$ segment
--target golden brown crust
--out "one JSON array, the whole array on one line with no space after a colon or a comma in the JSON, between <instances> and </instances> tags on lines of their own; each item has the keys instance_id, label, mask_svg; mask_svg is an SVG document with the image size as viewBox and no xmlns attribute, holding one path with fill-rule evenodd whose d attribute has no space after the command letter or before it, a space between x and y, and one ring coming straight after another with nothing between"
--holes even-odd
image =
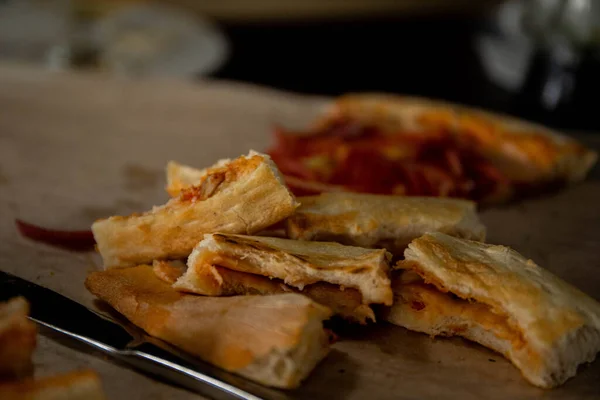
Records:
<instances>
[{"instance_id":1,"label":"golden brown crust","mask_svg":"<svg viewBox=\"0 0 600 400\"><path fill-rule=\"evenodd\" d=\"M84 370L38 379L31 378L20 381L3 384L0 384L0 398L4 400L104 400L105 396L99 378L95 372L90 370Z\"/></svg>"},{"instance_id":2,"label":"golden brown crust","mask_svg":"<svg viewBox=\"0 0 600 400\"><path fill-rule=\"evenodd\" d=\"M30 375L33 369L32 362L32 355L37 343L36 337L37 333L37 328L34 322L28 320L29 310L29 305L25 298L21 297L17 297L0 304L0 380L7 379L21 378Z\"/></svg>"},{"instance_id":3,"label":"golden brown crust","mask_svg":"<svg viewBox=\"0 0 600 400\"><path fill-rule=\"evenodd\" d=\"M156 277L149 265L124 269L114 269L90 274L86 281L86 286L92 293L110 304L118 311L151 335L164 340L200 358L222 368L268 385L287 388L297 386L301 381L327 352L328 344L321 322L330 315L330 311L305 297L295 294L267 296L205 297L180 293Z\"/></svg>"},{"instance_id":4,"label":"golden brown crust","mask_svg":"<svg viewBox=\"0 0 600 400\"><path fill-rule=\"evenodd\" d=\"M414 272L443 292L450 292L466 300L475 301L488 306L493 313L505 316L509 325L522 333L524 346L511 345L507 356L532 384L542 387L554 387L575 375L578 364L592 361L600 350L600 304L593 299L509 248L459 239L439 233L430 233L412 242L405 252L405 260L398 263L398 268Z\"/></svg>"},{"instance_id":5,"label":"golden brown crust","mask_svg":"<svg viewBox=\"0 0 600 400\"><path fill-rule=\"evenodd\" d=\"M380 303L391 305L392 297L389 276L389 262L391 255L384 250L371 250L357 247L345 246L335 243L296 241L287 239L225 234L206 234L203 241L198 244L188 259L188 271L174 286L179 289L207 295L221 295L223 280L214 267L219 266L247 273L282 279L286 284L302 289L307 285L322 282L358 289L362 296L363 304Z\"/></svg>"},{"instance_id":6,"label":"golden brown crust","mask_svg":"<svg viewBox=\"0 0 600 400\"><path fill-rule=\"evenodd\" d=\"M185 188L165 205L145 213L126 217L116 216L94 222L92 228L99 252L102 256L106 268L135 266L140 263L148 263L154 260L187 257L193 248L202 238L204 233L219 231L233 233L254 233L266 228L291 215L298 205L294 197L281 180L278 170L269 157L251 151L248 156L242 156L223 166L209 170L198 185Z\"/></svg>"},{"instance_id":7,"label":"golden brown crust","mask_svg":"<svg viewBox=\"0 0 600 400\"><path fill-rule=\"evenodd\" d=\"M347 118L381 128L384 132L397 133L402 131L415 132L439 129L452 133L474 145L508 177L519 182L540 182L559 180L570 182L583 180L597 159L597 154L568 137L545 127L506 116L483 111L473 108L440 101L378 93L365 93L361 94L348 94L337 99L323 118L317 122L316 127L322 127L340 118Z\"/></svg>"},{"instance_id":8,"label":"golden brown crust","mask_svg":"<svg viewBox=\"0 0 600 400\"><path fill-rule=\"evenodd\" d=\"M326 193L318 196L298 197L301 205L294 214L286 220L286 232L291 239L325 241L333 241L348 245L370 248L385 248L395 255L400 255L411 241L427 232L438 231L462 238L484 241L486 229L480 221L476 211L476 203L466 200L426 197L411 197L348 193Z\"/></svg>"},{"instance_id":9,"label":"golden brown crust","mask_svg":"<svg viewBox=\"0 0 600 400\"><path fill-rule=\"evenodd\" d=\"M355 289L348 288L341 291L339 286L321 282L305 286L302 291L287 285L280 279L266 277L215 266L214 270L220 277L220 296L245 295L269 295L285 293L300 293L329 308L337 315L352 322L366 324L369 320L375 322L375 315L370 306L362 304L361 294ZM163 281L172 284L185 273L185 264L178 262L172 262L160 261L153 264L154 273Z\"/></svg>"}]
</instances>

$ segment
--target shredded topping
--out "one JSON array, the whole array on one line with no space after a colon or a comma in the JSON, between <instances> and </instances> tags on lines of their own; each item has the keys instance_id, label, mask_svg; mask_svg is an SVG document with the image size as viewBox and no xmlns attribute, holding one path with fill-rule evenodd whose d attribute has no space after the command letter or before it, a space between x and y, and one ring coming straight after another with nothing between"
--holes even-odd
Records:
<instances>
[{"instance_id":1,"label":"shredded topping","mask_svg":"<svg viewBox=\"0 0 600 400\"><path fill-rule=\"evenodd\" d=\"M205 200L214 194L221 183L226 180L226 171L220 171L204 177L200 184L182 189L180 196L180 201L188 201L192 202Z\"/></svg>"},{"instance_id":2,"label":"shredded topping","mask_svg":"<svg viewBox=\"0 0 600 400\"><path fill-rule=\"evenodd\" d=\"M291 132L279 128L275 132L276 143L269 153L280 169L292 182L291 189L295 194L303 195L309 192L317 193L344 190L355 192L417 196L432 196L465 198L478 201L505 193L511 185L510 180L478 151L471 141L460 141L447 130L436 128L426 132L390 134L372 126L362 126L351 120L340 119L310 135Z\"/></svg>"}]
</instances>

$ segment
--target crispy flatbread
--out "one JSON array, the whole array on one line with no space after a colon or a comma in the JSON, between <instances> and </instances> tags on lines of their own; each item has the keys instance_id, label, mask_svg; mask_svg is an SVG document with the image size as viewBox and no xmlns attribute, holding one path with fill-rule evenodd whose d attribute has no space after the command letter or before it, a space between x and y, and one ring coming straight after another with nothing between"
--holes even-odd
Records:
<instances>
[{"instance_id":1,"label":"crispy flatbread","mask_svg":"<svg viewBox=\"0 0 600 400\"><path fill-rule=\"evenodd\" d=\"M394 279L394 304L383 317L392 323L432 335L457 335L470 339L501 353L513 363L531 384L545 388L551 388L559 385L575 375L579 364L593 361L600 349L600 303L509 248L455 238L441 233L431 233L413 241L405 252L405 260L398 263L397 267L406 272Z\"/></svg>"},{"instance_id":2,"label":"crispy flatbread","mask_svg":"<svg viewBox=\"0 0 600 400\"><path fill-rule=\"evenodd\" d=\"M293 196L281 179L277 168L268 156L251 151L249 155L240 157L230 162L208 170L197 185L188 187L164 205L142 214L135 214L127 217L115 216L97 221L92 226L98 250L102 256L105 268L120 267L129 267L144 263L150 263L156 259L169 259L187 257L195 246L202 238L204 233L219 232L252 234L283 220L294 212L298 204Z\"/></svg>"},{"instance_id":3,"label":"crispy flatbread","mask_svg":"<svg viewBox=\"0 0 600 400\"><path fill-rule=\"evenodd\" d=\"M331 310L295 293L267 296L208 297L180 293L157 277L150 266L142 265L137 267L115 269L89 274L85 285L94 295L107 302L132 322L150 334L219 367L269 386L284 388L295 388L328 352L329 346L328 339L321 322L330 316Z\"/></svg>"},{"instance_id":4,"label":"crispy flatbread","mask_svg":"<svg viewBox=\"0 0 600 400\"><path fill-rule=\"evenodd\" d=\"M186 274L179 279L174 286L178 289L205 295L221 295L223 279L215 268L216 266L252 274L281 279L288 285L301 289L308 285L321 282L357 289L361 295L363 304L380 303L390 305L392 301L389 274L389 262L392 255L383 249L374 250L342 245L335 243L298 241L286 239L226 234L206 234L204 240L197 245L188 259L188 268Z\"/></svg>"},{"instance_id":5,"label":"crispy flatbread","mask_svg":"<svg viewBox=\"0 0 600 400\"><path fill-rule=\"evenodd\" d=\"M375 322L375 315L371 307L362 303L361 296L357 289L348 288L341 290L339 286L321 282L308 285L301 290L285 284L282 280L228 269L215 265L214 270L221 278L219 295L223 296L244 295L269 295L285 293L300 293L329 308L337 315L349 321L365 324L369 321ZM186 271L185 263L179 261L154 261L153 266L155 274L162 280L173 285Z\"/></svg>"},{"instance_id":6,"label":"crispy flatbread","mask_svg":"<svg viewBox=\"0 0 600 400\"><path fill-rule=\"evenodd\" d=\"M301 205L293 215L286 220L286 229L288 237L299 240L333 241L348 245L370 248L385 248L395 255L400 255L412 240L428 232L439 231L455 236L480 241L485 239L486 229L479 219L474 202L465 200L429 197L412 197L347 193L325 193L318 196L298 197Z\"/></svg>"}]
</instances>

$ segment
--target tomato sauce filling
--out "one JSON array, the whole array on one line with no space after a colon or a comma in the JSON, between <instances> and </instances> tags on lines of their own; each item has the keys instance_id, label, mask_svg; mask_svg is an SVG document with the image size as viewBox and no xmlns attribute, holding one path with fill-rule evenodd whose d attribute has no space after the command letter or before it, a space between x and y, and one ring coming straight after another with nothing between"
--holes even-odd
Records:
<instances>
[{"instance_id":1,"label":"tomato sauce filling","mask_svg":"<svg viewBox=\"0 0 600 400\"><path fill-rule=\"evenodd\" d=\"M395 134L383 132L376 127L360 125L350 120L339 120L315 133L301 134L278 128L275 132L275 145L270 149L269 153L287 179L291 189L296 195L300 195L343 190L355 192L415 196L431 196L465 198L477 201L498 196L510 189L511 182L500 170L475 151L472 145L455 140L456 136L440 128L424 132L402 132Z\"/></svg>"}]
</instances>

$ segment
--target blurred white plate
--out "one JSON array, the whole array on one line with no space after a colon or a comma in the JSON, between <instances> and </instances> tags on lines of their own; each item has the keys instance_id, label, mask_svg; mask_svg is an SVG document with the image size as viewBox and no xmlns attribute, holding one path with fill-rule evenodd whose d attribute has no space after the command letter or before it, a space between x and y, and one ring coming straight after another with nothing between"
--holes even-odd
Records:
<instances>
[{"instance_id":1,"label":"blurred white plate","mask_svg":"<svg viewBox=\"0 0 600 400\"><path fill-rule=\"evenodd\" d=\"M98 51L100 67L116 74L130 76L172 76L181 77L193 75L206 75L218 69L226 61L229 46L224 34L214 25L207 20L175 8L155 5L136 5L119 10L96 22L92 30L91 41Z\"/></svg>"},{"instance_id":2,"label":"blurred white plate","mask_svg":"<svg viewBox=\"0 0 600 400\"><path fill-rule=\"evenodd\" d=\"M523 83L534 47L531 38L525 34L520 22L523 14L523 3L519 0L512 0L504 3L497 10L493 23L499 32L495 33L486 32L476 38L475 46L485 72L492 81L507 90L513 92L518 91Z\"/></svg>"}]
</instances>

